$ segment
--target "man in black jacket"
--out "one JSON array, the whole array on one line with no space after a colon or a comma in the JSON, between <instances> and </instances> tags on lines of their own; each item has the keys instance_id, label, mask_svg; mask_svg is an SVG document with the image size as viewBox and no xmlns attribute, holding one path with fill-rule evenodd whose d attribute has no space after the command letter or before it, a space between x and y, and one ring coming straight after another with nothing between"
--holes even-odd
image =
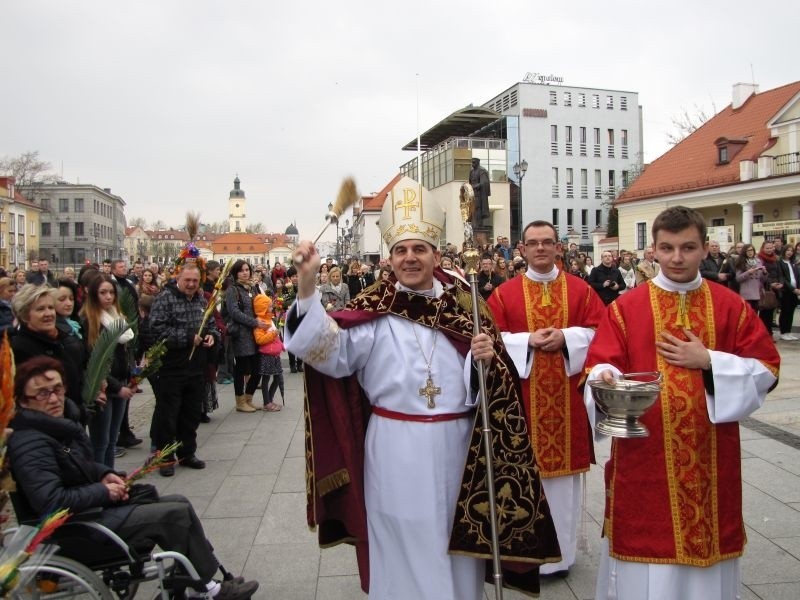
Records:
<instances>
[{"instance_id":1,"label":"man in black jacket","mask_svg":"<svg viewBox=\"0 0 800 600\"><path fill-rule=\"evenodd\" d=\"M166 340L167 352L163 359L163 364L155 379L154 391L156 400L151 429L152 442L156 448L162 448L175 440L183 443L178 452L180 464L195 469L205 469L205 462L196 457L196 433L202 414L202 404L205 393L203 372L208 350L220 341L220 335L213 319L209 319L200 333L200 327L206 306L206 302L200 289L200 270L194 263L186 263L179 272L175 283L170 283L155 299L150 316L151 329L157 337ZM162 476L174 476L174 467L170 466L159 469ZM193 356L188 357L194 348Z\"/></svg>"},{"instance_id":2,"label":"man in black jacket","mask_svg":"<svg viewBox=\"0 0 800 600\"><path fill-rule=\"evenodd\" d=\"M56 279L53 274L49 270L49 263L47 259L41 258L38 262L37 269L30 272L26 277L27 283L32 283L38 285L46 284L52 287L58 287Z\"/></svg>"},{"instance_id":3,"label":"man in black jacket","mask_svg":"<svg viewBox=\"0 0 800 600\"><path fill-rule=\"evenodd\" d=\"M708 245L708 251L706 256L700 264L700 273L703 278L719 283L723 285L727 285L729 275L721 269L725 263L726 255L720 251L720 247L717 241L711 240Z\"/></svg>"},{"instance_id":4,"label":"man in black jacket","mask_svg":"<svg viewBox=\"0 0 800 600\"><path fill-rule=\"evenodd\" d=\"M481 260L480 270L478 274L478 290L482 297L487 300L495 288L502 284L503 280L494 270L494 260L486 254Z\"/></svg>"},{"instance_id":5,"label":"man in black jacket","mask_svg":"<svg viewBox=\"0 0 800 600\"><path fill-rule=\"evenodd\" d=\"M588 282L592 287L597 292L604 304L608 305L619 296L620 292L627 287L619 270L615 265L613 256L610 251L604 251L601 256L601 263L594 268L589 275Z\"/></svg>"}]
</instances>

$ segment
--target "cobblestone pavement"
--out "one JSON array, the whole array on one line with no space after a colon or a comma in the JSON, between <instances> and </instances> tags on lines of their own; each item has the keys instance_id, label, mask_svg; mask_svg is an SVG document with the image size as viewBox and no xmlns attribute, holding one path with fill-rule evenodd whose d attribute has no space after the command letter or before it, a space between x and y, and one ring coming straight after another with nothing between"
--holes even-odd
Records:
<instances>
[{"instance_id":1,"label":"cobblestone pavement","mask_svg":"<svg viewBox=\"0 0 800 600\"><path fill-rule=\"evenodd\" d=\"M306 525L302 410L303 376L289 373L286 369L286 407L278 413L241 414L234 411L232 385L219 386L221 408L212 414L212 422L200 426L198 456L209 463L204 471L179 468L175 477L167 479L155 475L148 478L164 493L182 493L192 500L223 563L231 570L262 582L255 598L341 600L366 597L359 588L354 552L347 546L321 551ZM800 342L777 342L783 359L780 385L769 395L765 405L741 426L744 486L744 511L748 540L743 562L743 599L784 600L800 598ZM590 599L593 595L603 502L603 466L608 457L609 443L597 445L598 464L588 473L585 529L587 545L567 579L543 582L541 598L560 600ZM133 398L130 415L138 436L147 433L154 400L149 389ZM119 460L119 468L132 469L146 458L147 442ZM503 598L515 600L525 597L507 590ZM487 586L487 598L494 598L493 587Z\"/></svg>"}]
</instances>

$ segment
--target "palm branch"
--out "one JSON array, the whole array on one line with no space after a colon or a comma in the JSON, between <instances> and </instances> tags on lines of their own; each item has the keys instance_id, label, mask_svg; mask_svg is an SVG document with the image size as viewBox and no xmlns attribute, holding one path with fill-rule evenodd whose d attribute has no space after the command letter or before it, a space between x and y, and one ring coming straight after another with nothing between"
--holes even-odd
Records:
<instances>
[{"instance_id":1,"label":"palm branch","mask_svg":"<svg viewBox=\"0 0 800 600\"><path fill-rule=\"evenodd\" d=\"M124 319L120 318L101 330L89 357L82 393L85 406L91 411L95 411L95 401L101 389L102 382L108 377L112 364L116 346L120 337L129 326Z\"/></svg>"},{"instance_id":2,"label":"palm branch","mask_svg":"<svg viewBox=\"0 0 800 600\"><path fill-rule=\"evenodd\" d=\"M121 311L131 330L134 335L134 343L138 337L138 308L134 297L129 290L119 285L119 302Z\"/></svg>"}]
</instances>

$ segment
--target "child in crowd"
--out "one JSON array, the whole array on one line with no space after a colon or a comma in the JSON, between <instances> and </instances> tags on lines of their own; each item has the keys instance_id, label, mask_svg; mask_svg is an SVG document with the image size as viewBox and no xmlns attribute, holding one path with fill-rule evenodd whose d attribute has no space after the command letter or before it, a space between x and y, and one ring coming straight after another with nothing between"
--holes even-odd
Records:
<instances>
[{"instance_id":1,"label":"child in crowd","mask_svg":"<svg viewBox=\"0 0 800 600\"><path fill-rule=\"evenodd\" d=\"M259 352L259 366L256 376L262 377L263 410L271 412L280 411L282 407L273 401L276 390L280 389L282 401L285 405L283 372L281 361L281 353L284 347L273 319L271 299L265 295L257 295L253 300L253 307L256 318L271 322L271 327L267 330L256 328L253 333ZM272 383L268 385L270 377L272 377Z\"/></svg>"}]
</instances>

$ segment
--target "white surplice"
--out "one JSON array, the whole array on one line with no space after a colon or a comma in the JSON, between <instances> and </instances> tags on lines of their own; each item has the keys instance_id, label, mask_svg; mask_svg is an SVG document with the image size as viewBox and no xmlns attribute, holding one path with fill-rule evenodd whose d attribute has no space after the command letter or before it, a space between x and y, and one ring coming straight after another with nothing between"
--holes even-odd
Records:
<instances>
[{"instance_id":1,"label":"white surplice","mask_svg":"<svg viewBox=\"0 0 800 600\"><path fill-rule=\"evenodd\" d=\"M680 600L741 599L741 558L725 560L707 567L695 567L673 564L654 564L619 560L609 555L608 540L603 538L600 548L600 561L594 600ZM710 349L714 390L713 395L706 392L706 402L710 420L714 423L738 421L748 416L762 405L768 391L776 378L760 361ZM699 274L693 282L683 283L674 282L660 272L652 281L655 285L669 292L687 292L699 288L702 280ZM597 408L587 384L584 389L584 400L596 438L601 436L594 428L595 422L603 416ZM600 364L593 366L587 380L596 380L604 369L611 369L617 376L622 374L614 365ZM725 399L718 404L715 397Z\"/></svg>"},{"instance_id":2,"label":"white surplice","mask_svg":"<svg viewBox=\"0 0 800 600\"><path fill-rule=\"evenodd\" d=\"M484 561L447 552L456 503L474 418L429 423L397 420L373 415L368 422L365 446L365 497L369 538L370 598L382 600L477 600L483 597ZM469 365L443 334L391 314L348 329L340 329L324 310L317 296L298 301L297 308L304 316L294 333L287 330L286 348L321 372L333 377L340 377L355 373L372 405L407 414L429 415L472 411L472 400L467 398ZM427 409L427 399L418 393L427 380L426 361L433 351L431 374L434 385L441 388L441 394L435 397L435 408ZM430 295L440 296L444 288L437 280Z\"/></svg>"},{"instance_id":3,"label":"white surplice","mask_svg":"<svg viewBox=\"0 0 800 600\"><path fill-rule=\"evenodd\" d=\"M577 552L577 533L582 511L583 481L582 473L555 477L542 477L542 482L556 530L562 557L560 562L543 564L540 568L540 574L548 574L568 569L574 564ZM561 330L564 335L568 357L565 361L566 377L574 376L582 371L588 348L594 334L594 329L581 327L569 327ZM530 332L501 332L502 338L512 360L522 380L529 379L536 350L529 346ZM554 281L560 272L556 266L550 273L541 274L529 268L524 275L535 281L544 282Z\"/></svg>"}]
</instances>

